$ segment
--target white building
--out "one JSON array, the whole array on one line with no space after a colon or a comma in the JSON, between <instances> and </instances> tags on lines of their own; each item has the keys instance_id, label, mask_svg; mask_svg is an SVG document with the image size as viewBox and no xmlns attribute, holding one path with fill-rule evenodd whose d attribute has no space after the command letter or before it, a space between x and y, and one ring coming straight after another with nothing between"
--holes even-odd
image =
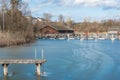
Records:
<instances>
[{"instance_id":1,"label":"white building","mask_svg":"<svg viewBox=\"0 0 120 80\"><path fill-rule=\"evenodd\" d=\"M120 28L118 26L114 26L108 29L108 36L109 38L113 36L113 37L118 38L118 37L120 34Z\"/></svg>"}]
</instances>

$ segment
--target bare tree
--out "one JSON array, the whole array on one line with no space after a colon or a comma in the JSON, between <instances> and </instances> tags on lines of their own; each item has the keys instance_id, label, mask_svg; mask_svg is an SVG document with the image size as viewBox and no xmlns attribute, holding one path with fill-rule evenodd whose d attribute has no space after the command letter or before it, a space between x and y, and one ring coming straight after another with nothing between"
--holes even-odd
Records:
<instances>
[{"instance_id":1,"label":"bare tree","mask_svg":"<svg viewBox=\"0 0 120 80\"><path fill-rule=\"evenodd\" d=\"M18 9L20 5L21 0L10 0L12 10Z\"/></svg>"},{"instance_id":2,"label":"bare tree","mask_svg":"<svg viewBox=\"0 0 120 80\"><path fill-rule=\"evenodd\" d=\"M0 0L0 7L1 15L1 19L0 24L1 22L0 26L1 24L1 30L4 31L5 27L5 22L6 18L5 20L7 9L8 11L8 6L9 2L8 4L9 0Z\"/></svg>"},{"instance_id":3,"label":"bare tree","mask_svg":"<svg viewBox=\"0 0 120 80\"><path fill-rule=\"evenodd\" d=\"M58 19L59 21L59 22L63 23L64 21L64 16L63 15L59 15Z\"/></svg>"},{"instance_id":4,"label":"bare tree","mask_svg":"<svg viewBox=\"0 0 120 80\"><path fill-rule=\"evenodd\" d=\"M73 23L74 23L72 19L70 18L68 18L66 23L68 24L66 25L73 28Z\"/></svg>"},{"instance_id":5,"label":"bare tree","mask_svg":"<svg viewBox=\"0 0 120 80\"><path fill-rule=\"evenodd\" d=\"M48 24L49 21L50 23L50 19L53 17L52 14L46 13L44 13L44 17Z\"/></svg>"},{"instance_id":6,"label":"bare tree","mask_svg":"<svg viewBox=\"0 0 120 80\"><path fill-rule=\"evenodd\" d=\"M0 0L0 8L2 9L3 8L8 9L10 4L9 5L9 0Z\"/></svg>"},{"instance_id":7,"label":"bare tree","mask_svg":"<svg viewBox=\"0 0 120 80\"><path fill-rule=\"evenodd\" d=\"M31 12L29 8L28 3L23 3L22 1L21 5L20 10L24 16L31 16Z\"/></svg>"},{"instance_id":8,"label":"bare tree","mask_svg":"<svg viewBox=\"0 0 120 80\"><path fill-rule=\"evenodd\" d=\"M20 1L22 0L5 0L10 2L7 2L11 4L9 6L8 4L1 7L3 8L7 6L10 7L11 5L11 8L7 9L6 12L5 17L4 15L5 20L4 18L5 22L4 20L5 27L5 31L14 32L12 33L16 32L20 32L24 33L23 35L25 36L26 33L27 38L29 36L30 39L30 36L33 36L32 30L33 28L33 26L31 18L27 18L30 17L31 17L29 7L28 9L28 4L27 4L23 2ZM3 22L4 21L0 20L0 27L2 27ZM0 18L2 18L2 14L0 11ZM3 6L3 3L5 3L4 0L3 1L1 0ZM32 34L27 34L30 32Z\"/></svg>"}]
</instances>

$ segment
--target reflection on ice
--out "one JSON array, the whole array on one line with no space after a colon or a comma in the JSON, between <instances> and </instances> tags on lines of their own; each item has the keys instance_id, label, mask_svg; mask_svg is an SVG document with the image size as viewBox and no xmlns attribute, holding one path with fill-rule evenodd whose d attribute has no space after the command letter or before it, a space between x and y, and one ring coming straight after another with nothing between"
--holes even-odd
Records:
<instances>
[{"instance_id":1,"label":"reflection on ice","mask_svg":"<svg viewBox=\"0 0 120 80\"><path fill-rule=\"evenodd\" d=\"M72 57L76 60L80 60L82 64L79 66L85 66L83 67L79 67L84 69L81 69L85 71L83 72L86 72L87 75L89 71L91 72L92 75L93 73L96 74L96 75L93 80L103 80L101 79L105 76L104 75L108 74L111 69L113 68L114 64L114 63L113 59L109 56L103 53L92 48L81 48L77 49L73 49L73 53ZM89 74L87 77L90 76ZM90 70L88 71L86 70Z\"/></svg>"}]
</instances>

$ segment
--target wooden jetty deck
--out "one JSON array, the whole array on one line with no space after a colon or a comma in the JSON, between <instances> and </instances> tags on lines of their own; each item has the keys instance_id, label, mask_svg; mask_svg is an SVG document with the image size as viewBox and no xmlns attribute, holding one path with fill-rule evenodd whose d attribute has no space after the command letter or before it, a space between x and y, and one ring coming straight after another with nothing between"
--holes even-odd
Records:
<instances>
[{"instance_id":1,"label":"wooden jetty deck","mask_svg":"<svg viewBox=\"0 0 120 80\"><path fill-rule=\"evenodd\" d=\"M0 59L0 64L36 64L41 63L39 64L44 63L47 61L44 59Z\"/></svg>"},{"instance_id":2,"label":"wooden jetty deck","mask_svg":"<svg viewBox=\"0 0 120 80\"><path fill-rule=\"evenodd\" d=\"M8 65L11 64L35 64L36 65L36 69L37 75L40 75L41 71L40 70L41 65L46 62L46 59L0 59L0 64L2 64L3 68L4 77L5 76L9 75L8 74Z\"/></svg>"}]
</instances>

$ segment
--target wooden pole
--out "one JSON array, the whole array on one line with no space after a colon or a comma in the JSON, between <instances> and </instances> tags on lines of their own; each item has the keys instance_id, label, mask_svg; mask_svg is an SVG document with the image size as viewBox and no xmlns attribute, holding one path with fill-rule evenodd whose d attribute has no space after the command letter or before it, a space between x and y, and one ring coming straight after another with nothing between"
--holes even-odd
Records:
<instances>
[{"instance_id":1,"label":"wooden pole","mask_svg":"<svg viewBox=\"0 0 120 80\"><path fill-rule=\"evenodd\" d=\"M44 76L44 65L42 63L41 66L42 71L41 75ZM44 49L41 50L42 54L42 59L44 59Z\"/></svg>"},{"instance_id":2,"label":"wooden pole","mask_svg":"<svg viewBox=\"0 0 120 80\"><path fill-rule=\"evenodd\" d=\"M2 64L3 68L4 77L5 76L9 75L8 74L8 64Z\"/></svg>"},{"instance_id":3,"label":"wooden pole","mask_svg":"<svg viewBox=\"0 0 120 80\"><path fill-rule=\"evenodd\" d=\"M44 59L44 49L41 50L42 55L42 59Z\"/></svg>"},{"instance_id":4,"label":"wooden pole","mask_svg":"<svg viewBox=\"0 0 120 80\"><path fill-rule=\"evenodd\" d=\"M37 51L35 47L35 60L37 57L36 58L37 55Z\"/></svg>"},{"instance_id":5,"label":"wooden pole","mask_svg":"<svg viewBox=\"0 0 120 80\"><path fill-rule=\"evenodd\" d=\"M37 72L36 70L38 76L40 76L41 71L40 70L40 66L41 66L39 62L37 65L36 63L36 68Z\"/></svg>"}]
</instances>

